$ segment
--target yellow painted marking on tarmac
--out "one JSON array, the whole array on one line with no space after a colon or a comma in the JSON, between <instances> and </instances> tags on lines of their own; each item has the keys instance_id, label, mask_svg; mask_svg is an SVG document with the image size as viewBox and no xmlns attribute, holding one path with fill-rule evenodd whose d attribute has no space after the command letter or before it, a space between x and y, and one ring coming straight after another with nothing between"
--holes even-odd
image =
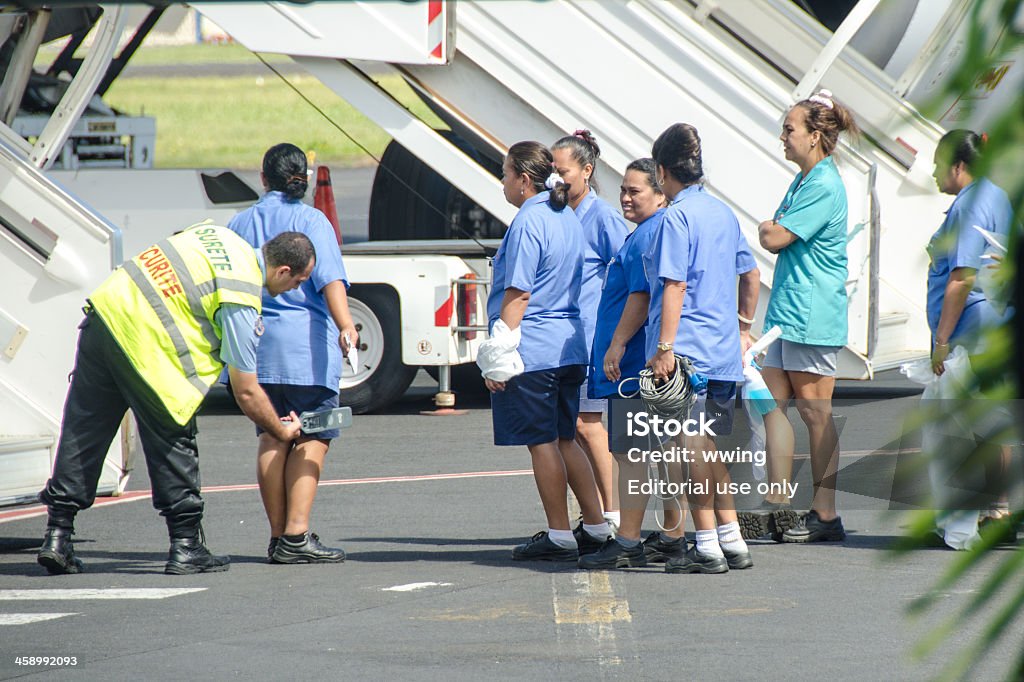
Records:
<instances>
[{"instance_id":1,"label":"yellow painted marking on tarmac","mask_svg":"<svg viewBox=\"0 0 1024 682\"><path fill-rule=\"evenodd\" d=\"M609 624L615 622L631 622L632 618L627 600L615 596L607 572L580 572L571 575L575 594L571 596L560 596L555 589L553 602L556 624Z\"/></svg>"},{"instance_id":2,"label":"yellow painted marking on tarmac","mask_svg":"<svg viewBox=\"0 0 1024 682\"><path fill-rule=\"evenodd\" d=\"M416 620L421 620L445 622L475 622L494 621L503 619L536 620L546 617L548 614L541 613L534 609L532 604L512 604L505 606L488 608L471 611L464 611L450 610L412 617Z\"/></svg>"}]
</instances>

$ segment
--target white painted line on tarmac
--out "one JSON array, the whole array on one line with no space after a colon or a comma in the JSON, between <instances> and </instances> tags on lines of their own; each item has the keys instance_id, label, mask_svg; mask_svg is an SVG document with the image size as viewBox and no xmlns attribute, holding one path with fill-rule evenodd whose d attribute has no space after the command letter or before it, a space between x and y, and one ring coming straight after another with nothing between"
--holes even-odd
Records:
<instances>
[{"instance_id":1,"label":"white painted line on tarmac","mask_svg":"<svg viewBox=\"0 0 1024 682\"><path fill-rule=\"evenodd\" d=\"M475 478L523 476L533 476L532 469L519 470L462 472L436 474L350 479L339 479L320 481L319 486L324 487L330 486L359 485L383 483L394 483ZM0 511L0 524L7 522L43 516L47 514L46 506L34 505L25 508ZM98 498L92 507L95 508L151 498L151 491L130 491L118 497ZM251 483L237 485L207 486L202 489L202 493L241 491L258 489L258 484Z\"/></svg>"},{"instance_id":2,"label":"white painted line on tarmac","mask_svg":"<svg viewBox=\"0 0 1024 682\"><path fill-rule=\"evenodd\" d=\"M116 599L153 600L164 599L196 592L206 591L205 586L196 588L108 588L90 589L80 588L58 589L12 589L0 590L0 601L71 600L112 600Z\"/></svg>"},{"instance_id":3,"label":"white painted line on tarmac","mask_svg":"<svg viewBox=\"0 0 1024 682\"><path fill-rule=\"evenodd\" d=\"M7 614L0 614L0 626L9 625L23 625L57 619L68 616L79 615L76 613L9 613Z\"/></svg>"},{"instance_id":4,"label":"white painted line on tarmac","mask_svg":"<svg viewBox=\"0 0 1024 682\"><path fill-rule=\"evenodd\" d=\"M393 587L382 588L381 591L404 592L409 592L416 591L433 587L438 587L451 586L453 583L441 582L418 582L408 584L392 586Z\"/></svg>"}]
</instances>

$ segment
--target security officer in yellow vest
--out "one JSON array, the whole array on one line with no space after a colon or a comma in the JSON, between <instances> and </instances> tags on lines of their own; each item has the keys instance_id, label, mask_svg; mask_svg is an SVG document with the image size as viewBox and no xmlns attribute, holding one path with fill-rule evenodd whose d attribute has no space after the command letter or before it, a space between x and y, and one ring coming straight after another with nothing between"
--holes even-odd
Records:
<instances>
[{"instance_id":1,"label":"security officer in yellow vest","mask_svg":"<svg viewBox=\"0 0 1024 682\"><path fill-rule=\"evenodd\" d=\"M230 557L210 554L201 535L203 504L200 492L195 413L226 363L237 403L249 418L283 442L299 437L299 418L292 412L290 421L282 421L256 379L256 347L262 330L261 295L263 286L273 296L296 288L310 276L315 260L314 246L305 235L294 231L280 234L257 251L230 230L204 222L151 247L117 269L92 294L82 323L71 386L64 409L63 424L53 475L39 497L49 508L48 526L37 560L51 574L79 573L83 563L75 557L71 539L75 514L93 504L103 461L126 410L131 407L137 421L151 481L153 504L166 519L171 543L165 574L185 574L228 570Z\"/></svg>"}]
</instances>

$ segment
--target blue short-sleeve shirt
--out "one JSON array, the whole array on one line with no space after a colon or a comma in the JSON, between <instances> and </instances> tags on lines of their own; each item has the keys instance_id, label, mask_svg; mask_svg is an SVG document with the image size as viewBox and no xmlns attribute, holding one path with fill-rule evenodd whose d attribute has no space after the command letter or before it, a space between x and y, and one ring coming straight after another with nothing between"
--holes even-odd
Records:
<instances>
[{"instance_id":1,"label":"blue short-sleeve shirt","mask_svg":"<svg viewBox=\"0 0 1024 682\"><path fill-rule=\"evenodd\" d=\"M297 200L288 199L282 192L272 191L266 193L256 204L235 216L227 226L257 249L282 232L298 231L310 238L316 253L316 262L310 278L296 289L272 298L264 289L263 304L264 334L259 343L257 376L260 382L307 386L323 386L338 391L343 359L338 342L339 331L330 315L322 290L329 282L340 281L349 286L341 254L333 228L322 212Z\"/></svg>"},{"instance_id":2,"label":"blue short-sleeve shirt","mask_svg":"<svg viewBox=\"0 0 1024 682\"><path fill-rule=\"evenodd\" d=\"M578 364L586 365L589 359L578 307L581 285L584 250L583 229L573 211L567 207L556 212L548 202L549 192L542 192L523 203L508 229L494 258L492 282L487 308L490 329L500 317L502 300L506 289L511 287L531 293L521 325L521 341L518 349L527 372Z\"/></svg>"},{"instance_id":3,"label":"blue short-sleeve shirt","mask_svg":"<svg viewBox=\"0 0 1024 682\"><path fill-rule=\"evenodd\" d=\"M603 360L625 308L629 295L638 292L650 293L650 288L643 265L643 255L649 248L652 236L662 220L666 209L659 209L652 216L641 222L629 236L609 264L598 308L589 375L588 390L591 398L603 398L618 394L618 384L608 380L604 373ZM641 327L627 343L619 366L623 378L637 376L646 363L646 340L645 327Z\"/></svg>"},{"instance_id":4,"label":"blue short-sleeve shirt","mask_svg":"<svg viewBox=\"0 0 1024 682\"><path fill-rule=\"evenodd\" d=\"M1002 236L1005 244L1013 221L1012 207L1006 192L984 177L973 182L959 192L947 212L944 222L932 237L927 247L930 258L926 309L929 326L934 336L940 319L946 286L951 272L960 267L979 269L987 264L980 257L992 249L974 226ZM977 280L974 288L969 292L964 309L950 340L977 332L984 321L994 316Z\"/></svg>"},{"instance_id":5,"label":"blue short-sleeve shirt","mask_svg":"<svg viewBox=\"0 0 1024 682\"><path fill-rule=\"evenodd\" d=\"M624 218L608 203L590 191L576 208L575 213L583 227L585 239L585 253L583 269L581 294L579 303L580 313L589 350L593 342L599 303L608 265L622 246L629 233L629 228Z\"/></svg>"},{"instance_id":6,"label":"blue short-sleeve shirt","mask_svg":"<svg viewBox=\"0 0 1024 682\"><path fill-rule=\"evenodd\" d=\"M702 185L691 185L678 194L666 211L660 225L655 231L643 261L651 291L651 298L647 329L646 352L648 359L655 354L659 340L664 285L666 280L685 282L686 287L681 316L674 340L674 353L691 358L697 372L715 380L742 381L742 364L737 313L737 275L753 270L756 264L735 215L728 206L705 191Z\"/></svg>"},{"instance_id":7,"label":"blue short-sleeve shirt","mask_svg":"<svg viewBox=\"0 0 1024 682\"><path fill-rule=\"evenodd\" d=\"M775 214L774 220L798 237L778 253L764 328L782 327L782 339L811 345L842 346L847 343L847 295L845 285L847 277L847 199L845 189L832 157L828 156L815 165L807 175L797 174Z\"/></svg>"}]
</instances>

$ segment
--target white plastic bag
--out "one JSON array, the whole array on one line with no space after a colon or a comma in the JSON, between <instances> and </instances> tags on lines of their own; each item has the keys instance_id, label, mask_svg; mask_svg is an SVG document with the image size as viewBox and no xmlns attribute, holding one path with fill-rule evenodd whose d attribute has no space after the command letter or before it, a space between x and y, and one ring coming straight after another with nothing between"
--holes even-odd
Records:
<instances>
[{"instance_id":1,"label":"white plastic bag","mask_svg":"<svg viewBox=\"0 0 1024 682\"><path fill-rule=\"evenodd\" d=\"M743 370L744 382L741 392L741 397L752 433L746 449L752 452L766 451L766 439L763 415L776 408L776 403L761 375L760 368L753 359L766 350L781 334L781 327L775 326L759 338L743 356ZM754 480L761 481L766 478L766 466L755 463L752 464Z\"/></svg>"},{"instance_id":2,"label":"white plastic bag","mask_svg":"<svg viewBox=\"0 0 1024 682\"><path fill-rule=\"evenodd\" d=\"M940 455L944 450L944 444L948 439L957 438L962 439L972 437L972 427L954 414L932 419L922 427L922 450L931 455L928 464L928 475L936 506L940 508L937 525L946 545L957 550L969 549L980 540L977 529L980 512L971 510L941 511L951 497L950 490L957 484L953 477L959 463L948 461ZM966 349L957 345L944 362L944 373L940 376L934 375L930 357L902 365L899 371L912 381L926 386L921 397L923 401L943 399L953 400L966 397L975 380Z\"/></svg>"},{"instance_id":3,"label":"white plastic bag","mask_svg":"<svg viewBox=\"0 0 1024 682\"><path fill-rule=\"evenodd\" d=\"M521 340L521 328L511 329L500 318L494 325L489 338L480 344L477 354L477 363L480 368L484 378L494 381L504 382L524 372L524 363L517 349Z\"/></svg>"}]
</instances>

